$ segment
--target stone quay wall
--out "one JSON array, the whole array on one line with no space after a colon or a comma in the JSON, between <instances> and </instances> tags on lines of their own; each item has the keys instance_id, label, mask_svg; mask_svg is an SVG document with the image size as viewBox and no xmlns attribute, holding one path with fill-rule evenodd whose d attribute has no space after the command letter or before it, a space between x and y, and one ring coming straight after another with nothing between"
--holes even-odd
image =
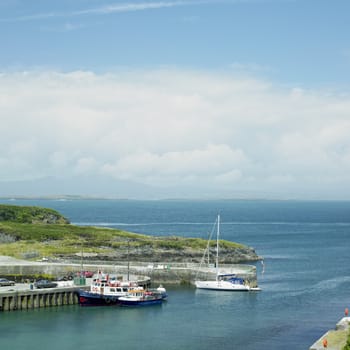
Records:
<instances>
[{"instance_id":1,"label":"stone quay wall","mask_svg":"<svg viewBox=\"0 0 350 350\"><path fill-rule=\"evenodd\" d=\"M85 261L83 265L80 261L56 262L33 262L5 257L0 257L0 276L5 275L19 275L28 276L38 274L47 274L59 277L84 270L88 270L94 272L101 271L116 275L124 275L127 280L127 274L137 276L138 280L149 277L153 283L178 284L193 284L196 279L215 279L216 273L216 269L213 265L208 267L202 267L198 264L194 263L180 263L166 262L162 263L144 262L101 262ZM254 265L236 264L231 265L220 265L220 273L225 274L234 274L245 279L248 284L252 287L256 287L258 283L256 267Z\"/></svg>"}]
</instances>

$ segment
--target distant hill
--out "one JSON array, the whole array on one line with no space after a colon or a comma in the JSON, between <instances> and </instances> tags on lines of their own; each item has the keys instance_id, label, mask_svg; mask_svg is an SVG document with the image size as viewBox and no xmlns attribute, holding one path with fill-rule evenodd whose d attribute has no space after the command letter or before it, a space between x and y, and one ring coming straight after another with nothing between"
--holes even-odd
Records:
<instances>
[{"instance_id":1,"label":"distant hill","mask_svg":"<svg viewBox=\"0 0 350 350\"><path fill-rule=\"evenodd\" d=\"M0 181L0 191L1 197L11 198L22 197L38 198L41 197L63 197L69 195L79 197L110 198L121 199L166 199L171 198L194 199L198 198L205 199L230 198L252 199L257 198L275 198L276 196L270 193L264 193L256 191L250 192L246 190L228 190L225 188L219 189L214 187L210 188L199 183L195 185L181 186L175 183L171 186L161 186L157 184L150 185L133 181L116 179L106 176L101 175L99 176L74 176L65 178L55 177L54 176L28 180L16 181Z\"/></svg>"},{"instance_id":2,"label":"distant hill","mask_svg":"<svg viewBox=\"0 0 350 350\"><path fill-rule=\"evenodd\" d=\"M117 180L104 176L81 176L77 177L62 178L54 177L45 177L37 179L18 181L0 181L0 192L2 197L16 197L20 196L27 197L35 197L62 196L67 195L91 197L110 198L134 198L153 199L158 197L153 194L157 193L159 196L160 190L150 186L130 181Z\"/></svg>"}]
</instances>

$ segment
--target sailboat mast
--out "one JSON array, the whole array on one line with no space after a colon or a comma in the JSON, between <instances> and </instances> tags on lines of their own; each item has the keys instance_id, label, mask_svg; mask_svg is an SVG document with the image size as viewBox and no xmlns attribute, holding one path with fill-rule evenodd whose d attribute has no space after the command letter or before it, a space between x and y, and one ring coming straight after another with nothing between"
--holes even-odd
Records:
<instances>
[{"instance_id":1,"label":"sailboat mast","mask_svg":"<svg viewBox=\"0 0 350 350\"><path fill-rule=\"evenodd\" d=\"M217 238L216 255L216 278L218 281L219 269L219 243L220 225L220 215L218 215L217 220Z\"/></svg>"}]
</instances>

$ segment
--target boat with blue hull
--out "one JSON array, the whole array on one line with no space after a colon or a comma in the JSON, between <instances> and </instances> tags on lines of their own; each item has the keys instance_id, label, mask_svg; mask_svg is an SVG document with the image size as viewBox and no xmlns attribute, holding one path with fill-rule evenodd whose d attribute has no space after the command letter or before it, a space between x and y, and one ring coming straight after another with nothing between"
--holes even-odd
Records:
<instances>
[{"instance_id":1,"label":"boat with blue hull","mask_svg":"<svg viewBox=\"0 0 350 350\"><path fill-rule=\"evenodd\" d=\"M90 287L90 291L82 290L82 289L78 291L79 301L80 306L118 306L126 304L129 300L131 305L137 305L136 301L139 299L140 305L155 304L159 303L158 299L164 300L167 299L167 293L165 288L161 284L158 288L145 290L142 286L138 286L137 282L126 282L110 279L108 275L99 275L99 278L94 279ZM126 301L119 299L122 297L127 297ZM139 297L143 296L143 298Z\"/></svg>"},{"instance_id":2,"label":"boat with blue hull","mask_svg":"<svg viewBox=\"0 0 350 350\"><path fill-rule=\"evenodd\" d=\"M78 291L79 299L79 304L82 306L111 306L120 304L118 301L119 297L127 295L129 291L137 289L139 290L143 290L143 287L138 286L137 282L124 282L113 279L110 279L108 275L100 275L98 278L94 279L90 287L89 291L82 290L82 289Z\"/></svg>"},{"instance_id":3,"label":"boat with blue hull","mask_svg":"<svg viewBox=\"0 0 350 350\"><path fill-rule=\"evenodd\" d=\"M97 293L93 293L89 291L85 291L81 290L80 292L79 290L79 304L82 306L109 306L118 305L118 300L119 296L98 294Z\"/></svg>"},{"instance_id":4,"label":"boat with blue hull","mask_svg":"<svg viewBox=\"0 0 350 350\"><path fill-rule=\"evenodd\" d=\"M119 302L121 306L137 306L137 307L141 306L160 305L166 299L164 294L161 292L157 292L155 289L154 291L142 290L134 289L136 290L130 290L128 294L125 296L119 298Z\"/></svg>"}]
</instances>

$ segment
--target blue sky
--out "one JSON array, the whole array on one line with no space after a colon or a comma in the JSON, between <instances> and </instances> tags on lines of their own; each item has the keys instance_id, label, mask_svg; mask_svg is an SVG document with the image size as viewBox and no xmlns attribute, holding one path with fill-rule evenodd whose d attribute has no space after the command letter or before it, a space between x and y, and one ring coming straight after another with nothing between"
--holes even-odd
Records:
<instances>
[{"instance_id":1,"label":"blue sky","mask_svg":"<svg viewBox=\"0 0 350 350\"><path fill-rule=\"evenodd\" d=\"M349 92L350 70L350 2L346 0L328 0L116 1L77 0L73 1L1 0L0 5L0 115L1 121L0 182L25 181L47 177L59 177L68 182L80 176L100 177L152 186L156 196L223 197L333 198L350 199L350 165L350 115ZM52 187L52 194L61 194L59 189Z\"/></svg>"},{"instance_id":2,"label":"blue sky","mask_svg":"<svg viewBox=\"0 0 350 350\"><path fill-rule=\"evenodd\" d=\"M69 1L2 1L0 5L2 52L0 62L2 69L17 67L24 68L51 67L66 71L80 69L104 72L121 66L142 67L156 67L160 65L171 65L199 69L227 69L231 66L243 67L278 81L311 85L347 83L349 79L350 45L348 40L350 3L345 0L330 0L210 1L123 1L109 2L81 0Z\"/></svg>"}]
</instances>

